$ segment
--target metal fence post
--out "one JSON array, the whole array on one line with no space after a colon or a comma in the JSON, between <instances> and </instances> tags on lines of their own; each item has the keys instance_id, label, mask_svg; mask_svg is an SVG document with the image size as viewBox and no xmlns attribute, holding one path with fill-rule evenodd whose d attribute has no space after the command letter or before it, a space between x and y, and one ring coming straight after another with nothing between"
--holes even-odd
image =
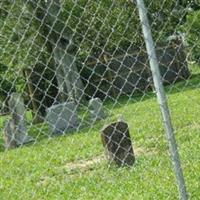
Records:
<instances>
[{"instance_id":1,"label":"metal fence post","mask_svg":"<svg viewBox=\"0 0 200 200\"><path fill-rule=\"evenodd\" d=\"M136 0L139 13L140 20L142 25L143 34L146 45L148 55L150 63L150 66L156 91L158 103L159 103L163 119L166 135L168 141L169 149L176 178L177 181L180 198L183 200L187 200L188 198L186 190L185 183L182 171L178 152L177 147L176 141L173 130L169 111L165 94L160 73L158 62L156 55L154 43L152 37L151 29L149 23L147 16L147 10L146 8L143 0Z\"/></svg>"}]
</instances>

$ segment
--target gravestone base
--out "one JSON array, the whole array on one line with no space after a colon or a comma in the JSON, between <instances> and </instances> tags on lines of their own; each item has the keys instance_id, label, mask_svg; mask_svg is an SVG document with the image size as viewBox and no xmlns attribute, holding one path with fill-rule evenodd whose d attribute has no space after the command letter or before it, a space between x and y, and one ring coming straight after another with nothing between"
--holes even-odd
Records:
<instances>
[{"instance_id":1,"label":"gravestone base","mask_svg":"<svg viewBox=\"0 0 200 200\"><path fill-rule=\"evenodd\" d=\"M47 109L47 112L46 121L48 125L50 134L64 134L64 133L69 131L78 129L79 125L78 117L76 111L76 105L73 103L75 102L65 102L67 103L63 103L55 105Z\"/></svg>"},{"instance_id":2,"label":"gravestone base","mask_svg":"<svg viewBox=\"0 0 200 200\"><path fill-rule=\"evenodd\" d=\"M14 128L14 122L13 124L12 120L7 120L9 121L6 121L3 134L4 146L7 150L8 149L14 148L18 146L16 140L15 141Z\"/></svg>"},{"instance_id":3,"label":"gravestone base","mask_svg":"<svg viewBox=\"0 0 200 200\"><path fill-rule=\"evenodd\" d=\"M44 122L44 117L37 114L33 114L33 122L31 122L35 125L36 124L40 124Z\"/></svg>"},{"instance_id":4,"label":"gravestone base","mask_svg":"<svg viewBox=\"0 0 200 200\"><path fill-rule=\"evenodd\" d=\"M30 136L25 133L26 132L21 132L21 130L16 130L19 128L17 127L16 127L12 119L10 119L5 123L3 139L4 139L4 147L7 149L15 148L22 145L29 143L34 141L34 139Z\"/></svg>"},{"instance_id":5,"label":"gravestone base","mask_svg":"<svg viewBox=\"0 0 200 200\"><path fill-rule=\"evenodd\" d=\"M15 139L17 143L17 146L20 146L28 143L36 141L32 138L32 137L26 134L26 133L19 132L15 135L17 136Z\"/></svg>"},{"instance_id":6,"label":"gravestone base","mask_svg":"<svg viewBox=\"0 0 200 200\"><path fill-rule=\"evenodd\" d=\"M108 159L110 162L115 164L120 167L123 166L129 166L129 167L133 165L135 161L135 158L131 140L127 123L120 121L118 122L112 123L101 130L101 137L104 148L105 148Z\"/></svg>"}]
</instances>

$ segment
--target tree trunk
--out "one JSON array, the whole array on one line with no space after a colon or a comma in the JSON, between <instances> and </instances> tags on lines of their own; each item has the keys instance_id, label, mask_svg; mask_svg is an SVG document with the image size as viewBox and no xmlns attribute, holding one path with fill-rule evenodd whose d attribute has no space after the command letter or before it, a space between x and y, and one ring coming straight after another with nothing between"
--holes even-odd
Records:
<instances>
[{"instance_id":1,"label":"tree trunk","mask_svg":"<svg viewBox=\"0 0 200 200\"><path fill-rule=\"evenodd\" d=\"M41 123L44 121L44 117L42 117L46 114L45 113L41 113L40 109L41 107L41 105L37 103L40 102L37 97L36 90L37 90L34 86L33 82L35 82L31 79L33 79L31 72L29 69L24 69L24 74L26 78L27 82L28 91L30 98L32 106L33 114L33 122L34 124Z\"/></svg>"}]
</instances>

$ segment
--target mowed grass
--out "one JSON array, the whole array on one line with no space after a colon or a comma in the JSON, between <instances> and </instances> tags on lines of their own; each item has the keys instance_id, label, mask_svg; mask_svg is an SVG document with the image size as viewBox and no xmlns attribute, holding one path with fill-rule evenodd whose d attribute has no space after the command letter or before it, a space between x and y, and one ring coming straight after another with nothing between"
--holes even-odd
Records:
<instances>
[{"instance_id":1,"label":"mowed grass","mask_svg":"<svg viewBox=\"0 0 200 200\"><path fill-rule=\"evenodd\" d=\"M82 128L79 132L67 134L59 137L48 137L47 127L43 125L34 126L29 129L29 133L33 135L37 140L34 144L27 145L13 150L5 151L1 147L0 158L0 200L25 199L56 199L60 200L69 199L104 199L108 200L135 199L178 199L178 193L170 159L164 130L163 129L159 107L154 93L150 92L141 96L125 97L121 97L117 103L109 101L105 102L105 106L110 115L106 120L95 124L95 126ZM188 192L191 199L200 199L200 89L200 76L197 72L189 80L180 82L172 86L166 86L166 90L174 128ZM104 154L104 150L101 142L100 133L101 128L110 121L116 120L119 114L123 115L125 120L129 125L131 135L136 153L136 163L131 169L125 168L118 168L114 166L109 166L106 160L102 160L96 163L83 167L77 166L80 161L83 163L96 158ZM2 128L4 119L5 118L1 118L0 125ZM69 163L74 165L73 169L69 168Z\"/></svg>"}]
</instances>

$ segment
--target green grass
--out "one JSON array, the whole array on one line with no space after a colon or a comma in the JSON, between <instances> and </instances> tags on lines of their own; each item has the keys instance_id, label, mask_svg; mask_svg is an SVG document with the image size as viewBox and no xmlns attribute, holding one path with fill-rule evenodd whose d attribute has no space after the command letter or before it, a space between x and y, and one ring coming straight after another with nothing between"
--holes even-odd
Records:
<instances>
[{"instance_id":1,"label":"green grass","mask_svg":"<svg viewBox=\"0 0 200 200\"><path fill-rule=\"evenodd\" d=\"M34 126L29 129L29 133L37 139L36 143L19 148L7 151L0 149L0 200L25 199L71 199L100 199L104 200L123 199L178 199L178 194L170 160L166 141L159 110L154 93L150 92L143 96L121 97L117 103L109 101L104 105L110 113L110 117L106 120L98 123L92 128L85 127L76 133L72 133L57 137L47 137L47 127L43 125ZM175 133L178 145L184 174L189 195L191 199L200 199L200 107L200 82L199 67L193 68L193 76L187 81L180 82L175 85L165 87L166 90ZM100 138L99 130L108 122L117 119L118 114L123 114L125 120L128 122L135 149L141 148L143 152L136 155L136 163L132 169L123 168L119 169L114 166L108 167L106 160L85 169L78 168L74 170L70 170L66 165L71 162L75 164L81 160L93 159L98 156L104 153ZM3 124L4 118L0 118L0 128Z\"/></svg>"}]
</instances>

